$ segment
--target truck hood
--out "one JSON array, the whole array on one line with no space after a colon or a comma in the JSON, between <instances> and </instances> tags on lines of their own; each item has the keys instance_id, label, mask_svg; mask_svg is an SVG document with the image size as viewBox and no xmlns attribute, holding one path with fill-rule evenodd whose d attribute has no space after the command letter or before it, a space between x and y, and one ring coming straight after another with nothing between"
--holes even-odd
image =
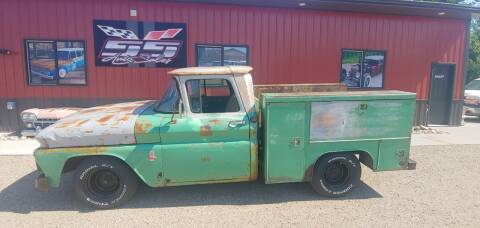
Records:
<instances>
[{"instance_id":1,"label":"truck hood","mask_svg":"<svg viewBox=\"0 0 480 228\"><path fill-rule=\"evenodd\" d=\"M121 103L101 106L84 109L61 120L39 132L35 138L40 144L42 148L80 147L81 146L104 146L109 145L132 144L136 144L134 130L136 121L138 117L144 110L153 105L154 101L136 101L138 102Z\"/></svg>"}]
</instances>

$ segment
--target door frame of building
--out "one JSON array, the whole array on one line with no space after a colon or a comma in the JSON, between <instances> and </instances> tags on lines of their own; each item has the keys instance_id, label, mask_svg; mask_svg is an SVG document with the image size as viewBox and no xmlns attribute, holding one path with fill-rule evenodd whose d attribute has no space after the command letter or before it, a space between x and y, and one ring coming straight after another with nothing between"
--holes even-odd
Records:
<instances>
[{"instance_id":1,"label":"door frame of building","mask_svg":"<svg viewBox=\"0 0 480 228\"><path fill-rule=\"evenodd\" d=\"M427 103L428 107L427 108L426 121L426 125L428 126L430 125L429 121L430 115L430 103L432 94L432 90L434 73L434 67L439 66L445 66L449 67L451 71L449 76L451 76L451 81L452 85L450 90L449 99L449 106L447 115L447 123L444 125L450 125L450 120L452 109L453 101L453 97L455 89L455 84L456 82L455 77L457 64L453 63L447 63L435 62L431 64L430 77L429 94Z\"/></svg>"}]
</instances>

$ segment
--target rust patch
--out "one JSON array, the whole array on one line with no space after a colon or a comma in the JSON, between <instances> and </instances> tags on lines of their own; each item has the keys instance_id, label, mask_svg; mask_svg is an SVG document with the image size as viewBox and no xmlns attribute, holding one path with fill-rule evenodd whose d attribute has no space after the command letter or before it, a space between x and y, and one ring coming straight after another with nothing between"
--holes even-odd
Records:
<instances>
[{"instance_id":1,"label":"rust patch","mask_svg":"<svg viewBox=\"0 0 480 228\"><path fill-rule=\"evenodd\" d=\"M206 162L205 163L210 161L210 157L206 156L202 156L201 159L202 162Z\"/></svg>"},{"instance_id":2,"label":"rust patch","mask_svg":"<svg viewBox=\"0 0 480 228\"><path fill-rule=\"evenodd\" d=\"M127 106L125 107L119 107L118 110L120 111L129 112L134 110L139 106Z\"/></svg>"},{"instance_id":3,"label":"rust patch","mask_svg":"<svg viewBox=\"0 0 480 228\"><path fill-rule=\"evenodd\" d=\"M200 135L203 136L212 136L213 132L212 134L211 127L208 125L204 125L200 127Z\"/></svg>"},{"instance_id":4,"label":"rust patch","mask_svg":"<svg viewBox=\"0 0 480 228\"><path fill-rule=\"evenodd\" d=\"M130 119L130 115L125 115L121 118L117 120L119 121L128 121Z\"/></svg>"},{"instance_id":5,"label":"rust patch","mask_svg":"<svg viewBox=\"0 0 480 228\"><path fill-rule=\"evenodd\" d=\"M400 150L395 153L395 154L399 162L399 166L403 168L407 168L408 166L408 157L404 155L406 154L404 150Z\"/></svg>"},{"instance_id":6,"label":"rust patch","mask_svg":"<svg viewBox=\"0 0 480 228\"><path fill-rule=\"evenodd\" d=\"M222 122L221 121L217 119L213 119L208 122L212 125L218 125Z\"/></svg>"},{"instance_id":7,"label":"rust patch","mask_svg":"<svg viewBox=\"0 0 480 228\"><path fill-rule=\"evenodd\" d=\"M89 121L88 119L80 121L74 126L79 127Z\"/></svg>"},{"instance_id":8,"label":"rust patch","mask_svg":"<svg viewBox=\"0 0 480 228\"><path fill-rule=\"evenodd\" d=\"M255 97L259 97L263 93L287 93L310 92L316 92L339 91L347 91L347 86L340 83L322 83L320 84L283 84L261 85L254 85L254 91Z\"/></svg>"},{"instance_id":9,"label":"rust patch","mask_svg":"<svg viewBox=\"0 0 480 228\"><path fill-rule=\"evenodd\" d=\"M113 118L114 114L109 114L104 116L98 120L97 121L98 123L103 124L107 122L111 119Z\"/></svg>"},{"instance_id":10,"label":"rust patch","mask_svg":"<svg viewBox=\"0 0 480 228\"><path fill-rule=\"evenodd\" d=\"M314 164L312 164L305 170L303 180L306 181L311 181L313 176Z\"/></svg>"},{"instance_id":11,"label":"rust patch","mask_svg":"<svg viewBox=\"0 0 480 228\"><path fill-rule=\"evenodd\" d=\"M76 124L79 122L84 121L82 120L76 119L74 120L66 121L55 127L58 128L66 128Z\"/></svg>"},{"instance_id":12,"label":"rust patch","mask_svg":"<svg viewBox=\"0 0 480 228\"><path fill-rule=\"evenodd\" d=\"M102 108L88 108L90 109L85 109L78 112L85 114L86 113L94 112L104 109Z\"/></svg>"},{"instance_id":13,"label":"rust patch","mask_svg":"<svg viewBox=\"0 0 480 228\"><path fill-rule=\"evenodd\" d=\"M317 115L312 118L312 124L314 128L331 128L337 125L337 118L335 114L329 112L325 112Z\"/></svg>"},{"instance_id":14,"label":"rust patch","mask_svg":"<svg viewBox=\"0 0 480 228\"><path fill-rule=\"evenodd\" d=\"M295 179L291 177L287 176L277 176L275 177L270 177L270 181L276 183L282 183L295 181Z\"/></svg>"},{"instance_id":15,"label":"rust patch","mask_svg":"<svg viewBox=\"0 0 480 228\"><path fill-rule=\"evenodd\" d=\"M149 122L140 123L142 122L136 122L134 127L135 133L143 133L148 132L146 131L152 128L152 124Z\"/></svg>"},{"instance_id":16,"label":"rust patch","mask_svg":"<svg viewBox=\"0 0 480 228\"><path fill-rule=\"evenodd\" d=\"M258 177L258 144L254 143L252 143L251 146L251 163L250 167L251 171L250 180L256 180Z\"/></svg>"},{"instance_id":17,"label":"rust patch","mask_svg":"<svg viewBox=\"0 0 480 228\"><path fill-rule=\"evenodd\" d=\"M73 147L71 148L61 148L45 149L41 150L41 153L47 154L50 153L69 153L88 154L94 154L103 153L107 151L107 147Z\"/></svg>"}]
</instances>

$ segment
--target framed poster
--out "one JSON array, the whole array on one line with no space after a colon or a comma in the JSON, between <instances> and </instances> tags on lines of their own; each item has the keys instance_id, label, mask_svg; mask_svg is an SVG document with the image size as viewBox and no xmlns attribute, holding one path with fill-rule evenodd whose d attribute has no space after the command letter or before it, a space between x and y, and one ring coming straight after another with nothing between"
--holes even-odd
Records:
<instances>
[{"instance_id":1,"label":"framed poster","mask_svg":"<svg viewBox=\"0 0 480 228\"><path fill-rule=\"evenodd\" d=\"M346 49L342 50L341 65L341 71L340 82L346 85L350 88L383 88L384 83L385 61L386 51L364 50L352 50Z\"/></svg>"},{"instance_id":2,"label":"framed poster","mask_svg":"<svg viewBox=\"0 0 480 228\"><path fill-rule=\"evenodd\" d=\"M63 40L25 40L25 49L26 53L28 82L29 85L86 85L86 73L85 50L85 41Z\"/></svg>"},{"instance_id":3,"label":"framed poster","mask_svg":"<svg viewBox=\"0 0 480 228\"><path fill-rule=\"evenodd\" d=\"M94 20L93 25L94 32L95 62L96 66L133 67L173 67L175 68L187 66L187 49L186 44L187 32L185 23L172 23L150 22L128 21L104 20Z\"/></svg>"}]
</instances>

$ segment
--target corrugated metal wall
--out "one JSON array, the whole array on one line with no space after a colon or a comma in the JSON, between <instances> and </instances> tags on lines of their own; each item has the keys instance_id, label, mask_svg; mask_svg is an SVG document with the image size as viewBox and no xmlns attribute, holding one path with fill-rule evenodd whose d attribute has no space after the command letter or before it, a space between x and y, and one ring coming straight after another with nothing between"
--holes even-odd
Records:
<instances>
[{"instance_id":1,"label":"corrugated metal wall","mask_svg":"<svg viewBox=\"0 0 480 228\"><path fill-rule=\"evenodd\" d=\"M342 48L374 49L387 50L385 74L385 89L398 89L417 93L419 100L427 99L431 66L431 62L445 62L457 64L454 99L460 99L463 78L464 48L466 29L466 21L460 20L405 16L397 16L330 12L276 8L260 8L220 5L166 3L159 1L125 0L28 0L16 1L0 0L0 48L12 49L14 54L10 56L0 56L0 98L9 99L53 98L100 99L124 98L129 99L157 98L161 95L166 84L166 68L120 68L94 67L93 19L132 20L166 22L187 22L188 36L188 65L193 66L195 62L194 44L199 43L226 44L247 44L250 49L250 62L254 69L254 82L263 84L270 83L305 83L338 82L340 73L340 57ZM86 41L88 86L28 86L26 81L23 41L31 38L46 39L73 39ZM138 17L129 17L129 9L137 9Z\"/></svg>"}]
</instances>

